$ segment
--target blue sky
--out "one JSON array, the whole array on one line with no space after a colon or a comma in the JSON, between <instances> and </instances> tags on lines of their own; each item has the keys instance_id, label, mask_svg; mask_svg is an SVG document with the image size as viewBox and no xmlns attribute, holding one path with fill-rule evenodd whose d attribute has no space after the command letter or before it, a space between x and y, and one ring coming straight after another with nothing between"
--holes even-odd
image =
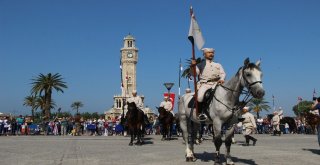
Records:
<instances>
[{"instance_id":1,"label":"blue sky","mask_svg":"<svg viewBox=\"0 0 320 165\"><path fill-rule=\"evenodd\" d=\"M30 94L31 84L31 79L36 77L39 73L61 73L69 88L62 93L54 93L53 97L58 107L65 111L71 111L70 105L75 101L82 101L84 106L80 111L98 112L102 113L113 105L113 95L120 94L120 75L119 63L120 49L123 45L123 38L130 33L136 38L136 44L139 49L139 60L137 66L137 86L139 94L145 95L145 105L154 109L162 100L162 95L166 90L162 83L167 82L175 82L172 92L178 93L178 69L180 57L185 66L185 59L191 58L191 45L187 38L190 23L189 10L191 4L194 8L195 14L205 39L205 47L214 47L216 51L215 60L222 64L227 74L227 80L234 75L238 68L243 64L243 60L248 56L253 62L262 58L263 81L266 92L265 97L272 107L272 95L275 95L275 107L281 106L285 111L285 115L293 115L291 108L297 103L298 95L306 100L311 100L314 87L319 96L319 78L316 67L319 61L320 43L320 1L314 0L270 0L266 1L244 0L229 0L225 1L217 0L163 0L159 1L145 0L134 1L126 0L111 1L97 0L59 0L55 1L43 0L16 1L8 0L0 0L0 75L1 79L0 92L0 112L23 113L30 113L30 107L23 107L23 99ZM186 80L182 79L182 89L187 88ZM196 50L196 56L200 58L201 52Z\"/></svg>"}]
</instances>

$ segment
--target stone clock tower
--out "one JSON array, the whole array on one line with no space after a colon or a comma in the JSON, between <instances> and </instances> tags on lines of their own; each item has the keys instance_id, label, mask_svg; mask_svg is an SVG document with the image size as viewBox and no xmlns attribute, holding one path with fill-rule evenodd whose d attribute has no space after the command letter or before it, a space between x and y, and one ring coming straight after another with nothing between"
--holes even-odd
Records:
<instances>
[{"instance_id":1,"label":"stone clock tower","mask_svg":"<svg viewBox=\"0 0 320 165\"><path fill-rule=\"evenodd\" d=\"M136 71L138 59L138 49L136 46L135 39L132 35L128 34L123 40L123 46L120 50L121 69L122 81L123 87L122 88L121 95L114 95L113 100L114 100L113 107L105 112L105 115L106 119L111 118L115 118L120 117L123 112L126 113L127 111L126 106L124 106L123 101L128 99L128 98L132 96L132 92L133 90L137 90L138 94L141 98L144 103L144 97L141 93L137 88L137 73ZM149 108L148 107L144 107L143 112L149 116L153 116L154 115L153 111Z\"/></svg>"},{"instance_id":2,"label":"stone clock tower","mask_svg":"<svg viewBox=\"0 0 320 165\"><path fill-rule=\"evenodd\" d=\"M136 65L138 61L138 49L135 45L135 41L134 37L129 34L129 35L124 38L123 49L122 47L120 51L121 55L122 77L123 86L122 95L123 96L132 96L132 92L133 90L137 90L137 86L136 81L137 80L136 73Z\"/></svg>"}]
</instances>

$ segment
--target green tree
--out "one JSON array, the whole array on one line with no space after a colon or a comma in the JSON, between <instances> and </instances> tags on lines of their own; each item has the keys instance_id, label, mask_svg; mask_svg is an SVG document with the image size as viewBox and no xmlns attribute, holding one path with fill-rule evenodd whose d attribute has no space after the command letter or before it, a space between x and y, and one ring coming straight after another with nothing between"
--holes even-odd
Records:
<instances>
[{"instance_id":1,"label":"green tree","mask_svg":"<svg viewBox=\"0 0 320 165\"><path fill-rule=\"evenodd\" d=\"M265 101L265 99L264 98L260 99L254 98L248 103L248 107L249 105L254 111L255 113L256 111L257 117L258 118L260 118L260 113L262 110L269 111L269 109L271 109L269 105L267 104L270 102Z\"/></svg>"},{"instance_id":2,"label":"green tree","mask_svg":"<svg viewBox=\"0 0 320 165\"><path fill-rule=\"evenodd\" d=\"M296 116L300 116L305 113L309 112L313 103L312 101L303 101L299 102L296 106L295 104L292 109L294 112Z\"/></svg>"},{"instance_id":3,"label":"green tree","mask_svg":"<svg viewBox=\"0 0 320 165\"><path fill-rule=\"evenodd\" d=\"M31 109L32 118L34 121L34 115L35 111L37 108L36 102L37 98L35 95L29 95L31 96L27 96L24 98L24 102L23 104L24 106L28 106L32 108Z\"/></svg>"},{"instance_id":4,"label":"green tree","mask_svg":"<svg viewBox=\"0 0 320 165\"><path fill-rule=\"evenodd\" d=\"M41 97L37 97L36 102L35 108L38 109L40 108L42 110L41 113L43 118L45 115L45 109L46 105L45 107L46 103L45 98L44 96L39 96ZM51 105L50 104L50 109L54 109L56 105L54 101L54 100L51 99L50 103ZM50 115L51 117L51 114Z\"/></svg>"},{"instance_id":5,"label":"green tree","mask_svg":"<svg viewBox=\"0 0 320 165\"><path fill-rule=\"evenodd\" d=\"M76 110L76 114L79 114L79 108L84 106L82 102L80 101L75 101L77 102L73 102L71 105L71 108L74 110Z\"/></svg>"},{"instance_id":6,"label":"green tree","mask_svg":"<svg viewBox=\"0 0 320 165\"><path fill-rule=\"evenodd\" d=\"M188 59L187 61L187 65L182 74L181 77L188 78L192 77L191 76L190 74L191 72L191 66L190 68L191 63L191 59ZM201 62L201 58L200 57L196 59L196 63L199 64Z\"/></svg>"},{"instance_id":7,"label":"green tree","mask_svg":"<svg viewBox=\"0 0 320 165\"><path fill-rule=\"evenodd\" d=\"M32 94L40 96L44 96L45 103L43 109L44 107L44 110L45 118L48 119L50 118L50 112L52 105L52 91L55 90L58 92L64 92L63 89L66 88L67 88L66 82L63 81L63 79L59 73L53 74L49 73L46 75L45 75L41 73L36 78L32 79L32 87L31 92Z\"/></svg>"}]
</instances>

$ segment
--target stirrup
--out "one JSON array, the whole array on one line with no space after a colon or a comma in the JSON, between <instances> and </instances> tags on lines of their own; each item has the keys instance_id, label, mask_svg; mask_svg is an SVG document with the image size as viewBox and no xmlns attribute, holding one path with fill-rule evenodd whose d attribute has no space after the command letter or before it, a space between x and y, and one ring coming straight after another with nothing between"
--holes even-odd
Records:
<instances>
[{"instance_id":1,"label":"stirrup","mask_svg":"<svg viewBox=\"0 0 320 165\"><path fill-rule=\"evenodd\" d=\"M207 116L204 114L198 114L200 115L196 118L200 121L204 121L207 120Z\"/></svg>"}]
</instances>

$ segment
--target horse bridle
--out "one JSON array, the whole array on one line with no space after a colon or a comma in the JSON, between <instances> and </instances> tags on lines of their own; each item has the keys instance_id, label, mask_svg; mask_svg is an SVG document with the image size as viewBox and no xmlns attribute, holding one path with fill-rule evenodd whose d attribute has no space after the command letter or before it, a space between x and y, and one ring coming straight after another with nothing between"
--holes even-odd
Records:
<instances>
[{"instance_id":1,"label":"horse bridle","mask_svg":"<svg viewBox=\"0 0 320 165\"><path fill-rule=\"evenodd\" d=\"M249 82L245 76L244 75L244 70L247 69L242 67L242 77L245 81L245 85L246 83L250 92L251 86L252 86L258 83L260 83L261 85L262 81L257 81L250 83Z\"/></svg>"},{"instance_id":2,"label":"horse bridle","mask_svg":"<svg viewBox=\"0 0 320 165\"><path fill-rule=\"evenodd\" d=\"M259 82L261 85L262 81L257 81L250 83L244 75L244 70L247 68L243 67L239 68L242 69L242 75L241 77L243 78L245 85L246 87L247 85L248 90L242 89L240 92L241 94L245 94L244 98L243 99L240 103L241 104L237 104L235 107L231 108L227 105L225 104L214 95L213 96L217 101L223 105L230 111L232 111L232 116L235 112L235 110L239 111L240 110L248 103L250 102L253 97L252 96L251 91L251 87ZM221 87L227 90L234 92L238 92L238 91L229 88L221 84L219 84Z\"/></svg>"}]
</instances>

